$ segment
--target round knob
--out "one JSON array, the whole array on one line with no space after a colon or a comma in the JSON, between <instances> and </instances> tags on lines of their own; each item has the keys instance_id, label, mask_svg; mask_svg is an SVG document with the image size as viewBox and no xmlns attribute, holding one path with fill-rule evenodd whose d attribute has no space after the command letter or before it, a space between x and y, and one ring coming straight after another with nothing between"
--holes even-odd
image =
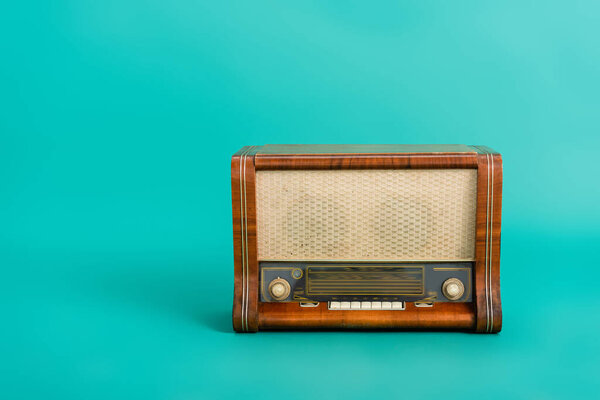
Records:
<instances>
[{"instance_id":1,"label":"round knob","mask_svg":"<svg viewBox=\"0 0 600 400\"><path fill-rule=\"evenodd\" d=\"M268 289L270 294L273 299L278 300L283 300L287 298L291 292L291 288L289 283L284 279L278 277L270 282Z\"/></svg>"},{"instance_id":2,"label":"round knob","mask_svg":"<svg viewBox=\"0 0 600 400\"><path fill-rule=\"evenodd\" d=\"M464 285L459 279L455 278L450 278L444 282L442 287L442 291L445 297L450 300L456 300L460 299L463 295L465 290Z\"/></svg>"}]
</instances>

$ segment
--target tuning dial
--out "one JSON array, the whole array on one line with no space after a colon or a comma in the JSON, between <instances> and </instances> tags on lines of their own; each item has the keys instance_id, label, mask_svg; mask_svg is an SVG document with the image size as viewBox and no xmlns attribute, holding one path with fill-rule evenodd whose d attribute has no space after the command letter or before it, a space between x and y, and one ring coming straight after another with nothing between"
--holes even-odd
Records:
<instances>
[{"instance_id":1,"label":"tuning dial","mask_svg":"<svg viewBox=\"0 0 600 400\"><path fill-rule=\"evenodd\" d=\"M445 297L450 300L456 300L460 299L463 295L465 291L464 284L459 279L455 278L450 278L444 282L442 287L442 291Z\"/></svg>"},{"instance_id":2,"label":"tuning dial","mask_svg":"<svg viewBox=\"0 0 600 400\"><path fill-rule=\"evenodd\" d=\"M291 288L289 283L284 279L278 277L272 281L271 281L269 285L268 290L272 298L276 300L283 300L287 298L291 292Z\"/></svg>"}]
</instances>

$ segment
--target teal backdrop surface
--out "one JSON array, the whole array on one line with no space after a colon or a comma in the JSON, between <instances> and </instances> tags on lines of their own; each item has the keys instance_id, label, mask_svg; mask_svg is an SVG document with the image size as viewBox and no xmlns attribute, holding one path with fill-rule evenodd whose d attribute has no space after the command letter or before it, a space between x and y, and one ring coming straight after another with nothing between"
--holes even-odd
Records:
<instances>
[{"instance_id":1,"label":"teal backdrop surface","mask_svg":"<svg viewBox=\"0 0 600 400\"><path fill-rule=\"evenodd\" d=\"M572 399L599 395L600 226L598 150L600 143L600 4L596 1L343 1L71 1L6 3L0 16L0 307L0 397L4 399L304 399L399 398ZM241 146L269 143L451 143L484 144L501 151L505 163L501 268L504 324L501 334L369 332L338 332L233 334L231 324L233 273L230 181L230 156Z\"/></svg>"}]
</instances>

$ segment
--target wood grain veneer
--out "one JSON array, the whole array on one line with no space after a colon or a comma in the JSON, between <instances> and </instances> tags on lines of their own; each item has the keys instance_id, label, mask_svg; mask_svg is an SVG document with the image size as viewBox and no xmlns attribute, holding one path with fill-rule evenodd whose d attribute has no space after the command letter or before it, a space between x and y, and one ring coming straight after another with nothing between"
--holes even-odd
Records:
<instances>
[{"instance_id":1,"label":"wood grain veneer","mask_svg":"<svg viewBox=\"0 0 600 400\"><path fill-rule=\"evenodd\" d=\"M316 307L300 307L298 303L259 303L259 329L268 330L296 329L399 329L472 330L475 323L475 315L472 303L438 303L430 308L424 307L418 308L412 303L406 303L406 309L402 311L368 310L328 310L326 303L321 303Z\"/></svg>"}]
</instances>

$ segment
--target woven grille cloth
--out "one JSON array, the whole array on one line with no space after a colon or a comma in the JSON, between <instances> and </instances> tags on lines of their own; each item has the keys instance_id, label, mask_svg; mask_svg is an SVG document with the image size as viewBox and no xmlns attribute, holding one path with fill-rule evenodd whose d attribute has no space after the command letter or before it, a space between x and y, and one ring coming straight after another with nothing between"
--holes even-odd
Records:
<instances>
[{"instance_id":1,"label":"woven grille cloth","mask_svg":"<svg viewBox=\"0 0 600 400\"><path fill-rule=\"evenodd\" d=\"M333 170L257 171L257 215L258 255L261 260L474 260L477 170L473 169L437 169L433 170Z\"/></svg>"}]
</instances>

